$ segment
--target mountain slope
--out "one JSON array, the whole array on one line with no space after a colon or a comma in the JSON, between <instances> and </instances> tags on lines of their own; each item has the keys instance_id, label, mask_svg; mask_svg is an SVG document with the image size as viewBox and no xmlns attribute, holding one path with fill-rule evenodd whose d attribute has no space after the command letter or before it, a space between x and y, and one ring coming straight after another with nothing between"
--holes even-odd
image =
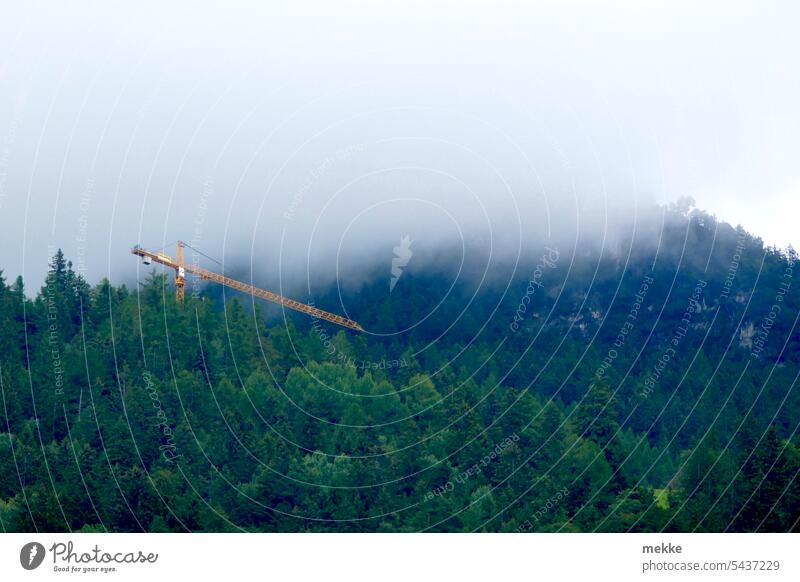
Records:
<instances>
[{"instance_id":1,"label":"mountain slope","mask_svg":"<svg viewBox=\"0 0 800 582\"><path fill-rule=\"evenodd\" d=\"M176 306L167 278L154 272L137 292L104 281L90 288L58 253L46 284L32 300L25 297L22 281L0 283L0 371L3 403L0 439L0 524L5 531L198 531L254 530L263 531L797 531L800 509L797 377L800 369L795 251L763 248L759 240L701 213L668 213L659 237L640 231L608 251L586 242L571 248L527 248L524 261L488 261L488 275L474 252L468 275L458 275L459 256L443 249L434 260L408 261L392 290L387 269L353 292L332 288L306 299L359 320L369 333L355 334L228 294L223 304L218 290Z\"/></svg>"}]
</instances>

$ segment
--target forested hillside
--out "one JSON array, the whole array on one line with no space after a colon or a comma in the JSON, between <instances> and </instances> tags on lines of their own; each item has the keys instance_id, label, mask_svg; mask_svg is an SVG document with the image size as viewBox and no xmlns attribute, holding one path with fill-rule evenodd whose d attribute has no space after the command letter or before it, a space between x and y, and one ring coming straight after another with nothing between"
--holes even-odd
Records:
<instances>
[{"instance_id":1,"label":"forested hillside","mask_svg":"<svg viewBox=\"0 0 800 582\"><path fill-rule=\"evenodd\" d=\"M338 289L303 299L340 313L342 302L369 333L354 333L296 314L279 312L248 297L208 290L177 305L168 275L154 269L137 288L84 281L60 252L54 256L46 284L38 291L26 290L22 279L0 278L0 528L6 531L627 531L787 531L800 529L799 445L800 301L795 251L764 248L759 240L699 212L671 215L659 237L632 240L604 253L592 247L534 249L508 282L453 277L431 265L411 263L391 294L386 273L340 299Z\"/></svg>"}]
</instances>

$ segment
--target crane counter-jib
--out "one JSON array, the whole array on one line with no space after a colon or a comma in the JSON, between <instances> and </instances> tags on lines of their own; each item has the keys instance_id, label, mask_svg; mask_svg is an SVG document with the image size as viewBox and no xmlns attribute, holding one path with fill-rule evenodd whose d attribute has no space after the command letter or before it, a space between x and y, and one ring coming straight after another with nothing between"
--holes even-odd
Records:
<instances>
[{"instance_id":1,"label":"crane counter-jib","mask_svg":"<svg viewBox=\"0 0 800 582\"><path fill-rule=\"evenodd\" d=\"M278 304L301 313L358 331L363 331L362 326L356 322L347 318L296 301L271 292L194 265L183 263L181 249L182 243L178 240L178 260L174 260L172 257L161 252L148 251L137 245L131 250L132 254L142 257L146 265L153 261L175 270L176 299L181 303L183 299L183 289L185 282L185 273L190 272L200 277Z\"/></svg>"}]
</instances>

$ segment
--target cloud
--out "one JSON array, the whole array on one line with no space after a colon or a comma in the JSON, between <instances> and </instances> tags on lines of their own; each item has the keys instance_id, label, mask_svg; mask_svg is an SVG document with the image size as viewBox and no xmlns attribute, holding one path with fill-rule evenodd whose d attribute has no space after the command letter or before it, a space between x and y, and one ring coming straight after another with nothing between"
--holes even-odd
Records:
<instances>
[{"instance_id":1,"label":"cloud","mask_svg":"<svg viewBox=\"0 0 800 582\"><path fill-rule=\"evenodd\" d=\"M673 2L640 8L623 3L398 3L310 3L282 7L227 4L224 10L183 3L123 8L92 4L86 11L50 2L36 8L18 4L0 25L1 75L8 90L0 96L0 230L3 270L42 281L48 245L60 246L83 265L89 280L132 281L136 264L127 251L136 242L155 248L179 238L193 241L208 254L260 278L334 277L388 261L400 235L409 234L422 256L466 244L513 256L515 251L540 240L585 241L612 246L652 204L692 194L701 206L757 229L768 239L774 232L754 209L787 204L798 177L789 151L797 145L782 120L797 120L800 86L786 71L797 70L798 41L792 30L796 8L734 8L725 3L694 6L689 14ZM773 221L792 214L771 212Z\"/></svg>"}]
</instances>

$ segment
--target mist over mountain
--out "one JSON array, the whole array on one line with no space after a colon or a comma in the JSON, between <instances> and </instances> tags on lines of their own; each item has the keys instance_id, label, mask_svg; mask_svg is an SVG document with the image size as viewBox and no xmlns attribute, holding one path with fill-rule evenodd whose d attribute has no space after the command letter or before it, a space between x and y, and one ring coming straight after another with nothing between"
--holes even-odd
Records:
<instances>
[{"instance_id":1,"label":"mist over mountain","mask_svg":"<svg viewBox=\"0 0 800 582\"><path fill-rule=\"evenodd\" d=\"M148 267L136 287L86 283L59 251L51 262L46 285L31 299L25 297L24 280L0 281L0 346L6 446L0 449L0 519L7 530L179 531L795 531L798 525L800 455L798 451L800 320L795 251L765 247L758 238L685 205L662 209L662 230L641 229L612 247L580 242L572 246L530 245L518 260L510 253L493 256L474 240L459 248L417 249L399 240L394 263L361 264L359 283L347 288L318 282L302 300L357 320L365 329L356 333L219 287L193 288L188 280L185 304L176 302L170 276Z\"/></svg>"},{"instance_id":2,"label":"mist over mountain","mask_svg":"<svg viewBox=\"0 0 800 582\"><path fill-rule=\"evenodd\" d=\"M769 2L749 5L603 2L314 2L253 4L44 2L6 6L0 31L0 531L24 532L800 532L800 277L796 253L800 147L798 7Z\"/></svg>"},{"instance_id":3,"label":"mist over mountain","mask_svg":"<svg viewBox=\"0 0 800 582\"><path fill-rule=\"evenodd\" d=\"M737 229L694 206L692 199L685 198L670 206L644 205L626 214L617 209L613 220L607 215L605 223L599 222L593 208L567 222L561 213L550 222L558 222L557 228L528 229L519 233L504 227L484 234L476 231L460 233L461 237L448 238L435 230L411 223L406 231L388 227L372 236L370 244L343 243L334 248L323 246L303 251L276 249L262 256L280 255L269 261L258 261L246 255L257 251L253 248L221 264L192 249L187 250L188 260L262 287L299 295L310 300L335 286L338 294L353 296L365 286L390 290L395 249L404 237L408 236L410 255L401 276L437 275L458 288L493 290L528 280L543 256L555 252L559 259L555 272L573 286L592 285L584 273L602 270L604 275L618 275L626 270L660 260L678 269L686 269L688 262L702 261L704 270L725 262L724 253L739 236ZM759 249L766 249L762 240L748 233L749 240ZM609 263L618 267L613 273L607 272ZM197 287L205 289L205 282L197 281Z\"/></svg>"},{"instance_id":4,"label":"mist over mountain","mask_svg":"<svg viewBox=\"0 0 800 582\"><path fill-rule=\"evenodd\" d=\"M47 11L15 4L0 24L3 92L0 97L0 235L5 269L40 285L51 250L62 247L87 279L131 283L135 273L129 247L159 248L178 239L190 241L220 262L251 268L260 279L279 272L291 280L335 272L337 257L343 269L384 259L408 232L420 247L459 246L462 238L513 253L522 239L579 236L611 244L627 232L654 207L691 195L699 207L783 247L794 241L794 226L783 211L797 199L800 84L788 71L797 70L796 7L695 7L691 18L667 1L647 11L623 2L600 6L553 2L527 7L511 1L505 11L451 4L380 7L347 1L338 6L268 8L236 5L229 16L180 2L168 9L155 5L116 10L91 5L91 18L49 1Z\"/></svg>"}]
</instances>

